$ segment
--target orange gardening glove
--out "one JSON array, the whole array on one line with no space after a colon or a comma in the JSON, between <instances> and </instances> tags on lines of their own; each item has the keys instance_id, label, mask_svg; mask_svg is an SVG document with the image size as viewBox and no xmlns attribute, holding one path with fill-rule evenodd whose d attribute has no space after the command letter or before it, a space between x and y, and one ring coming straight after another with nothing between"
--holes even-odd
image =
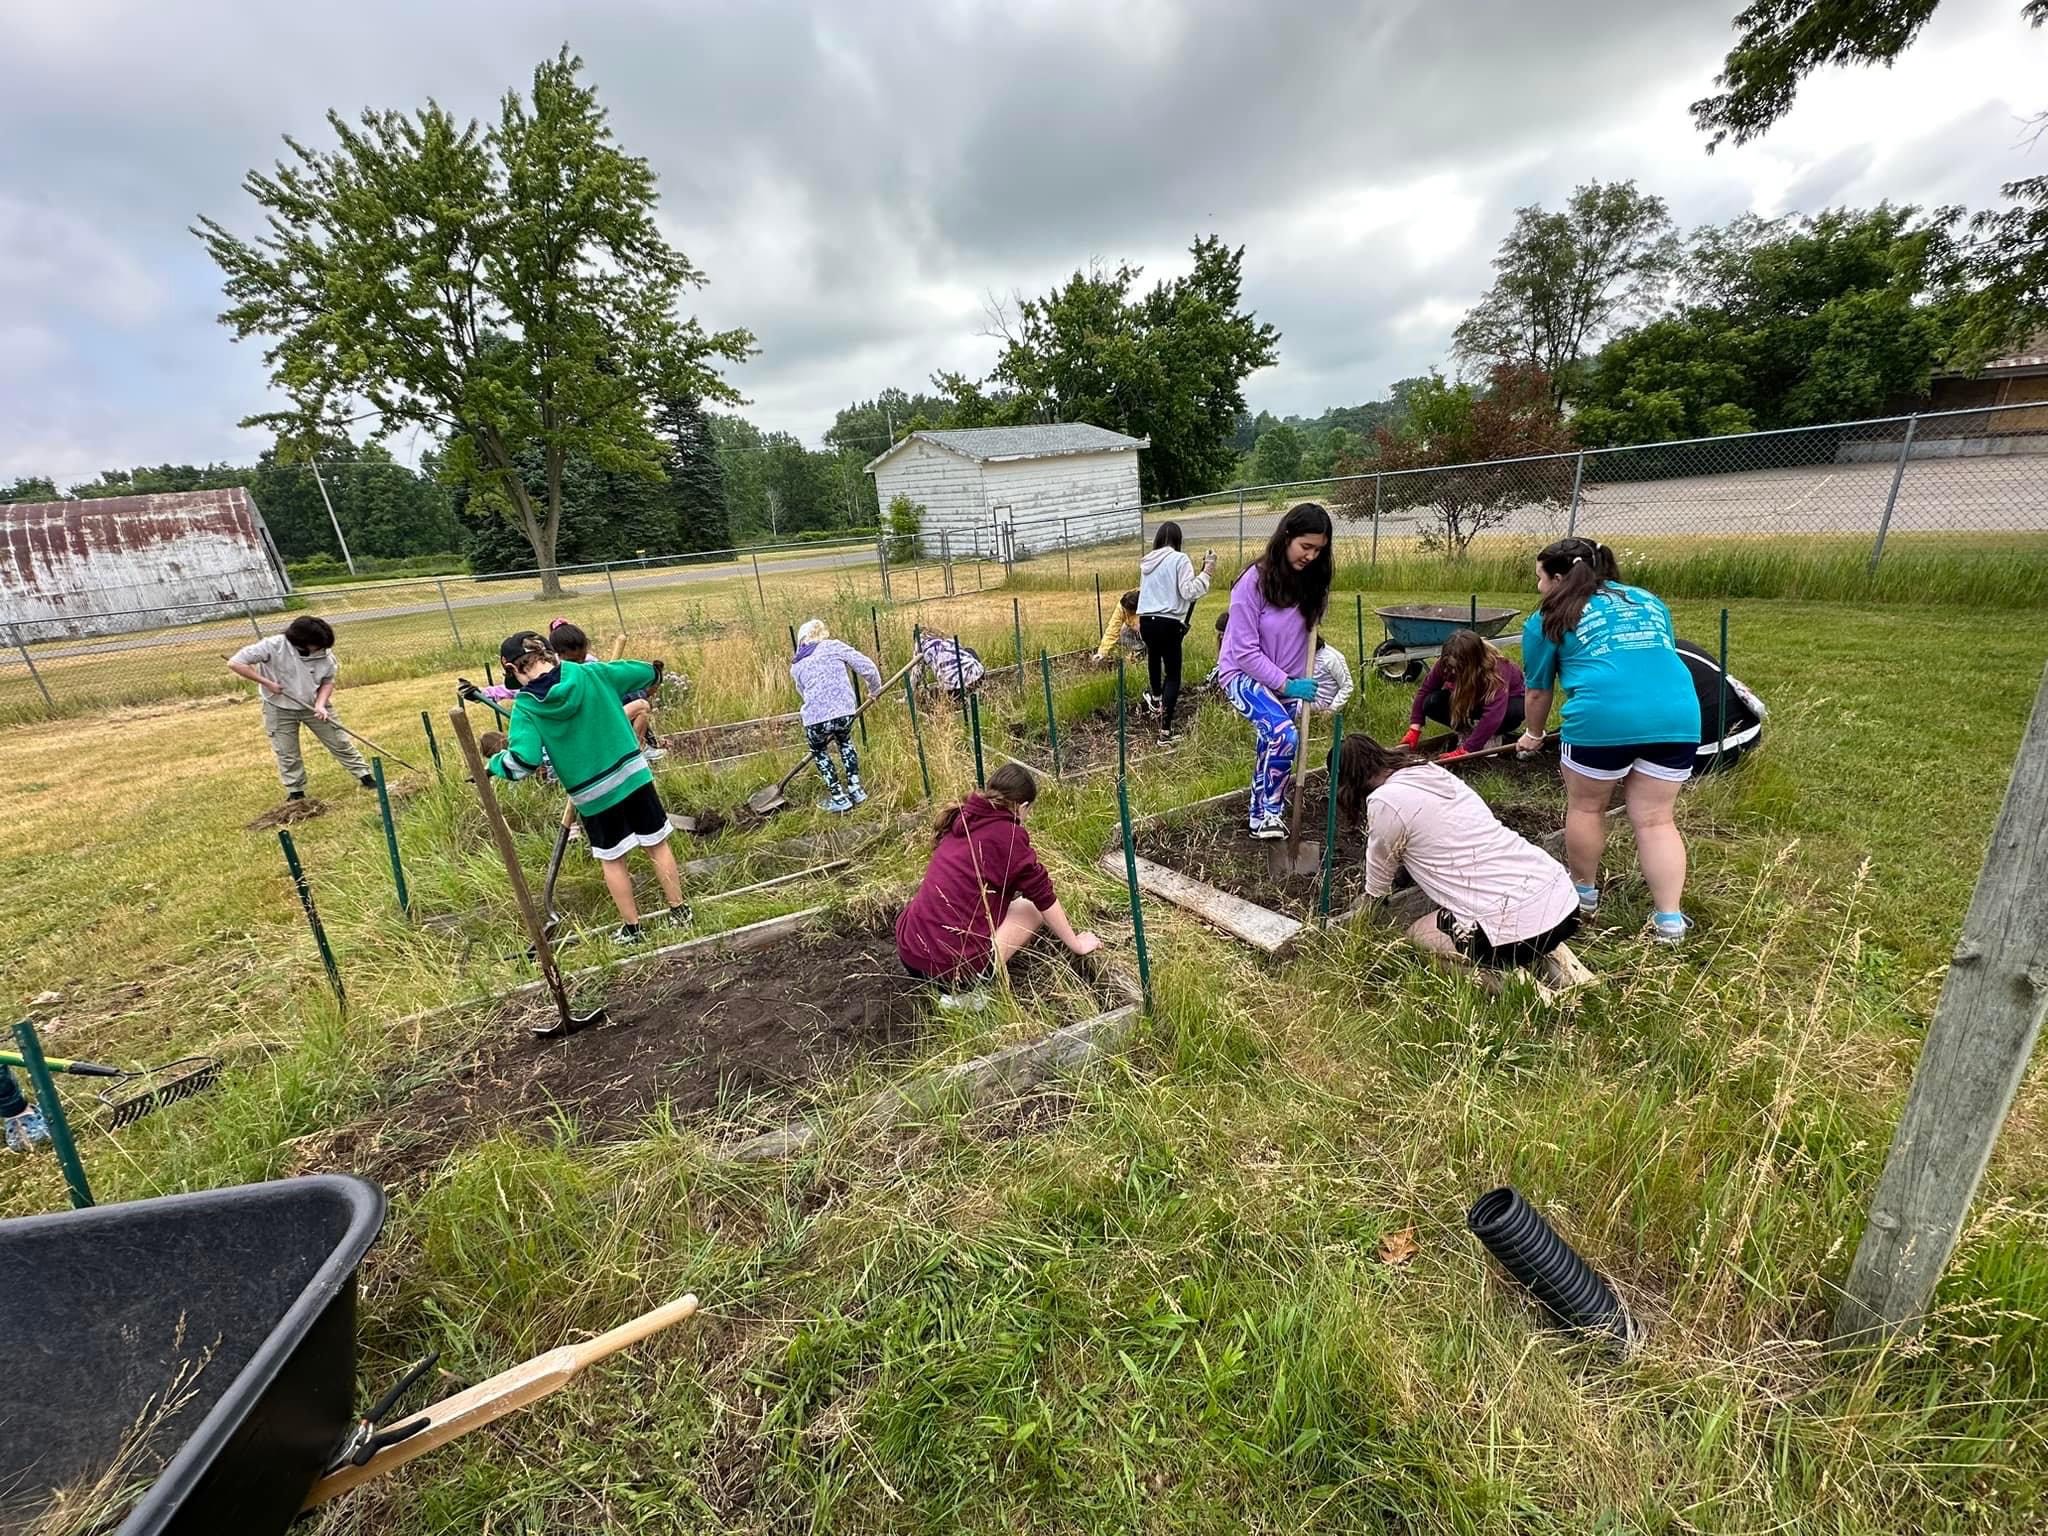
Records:
<instances>
[{"instance_id":1,"label":"orange gardening glove","mask_svg":"<svg viewBox=\"0 0 2048 1536\"><path fill-rule=\"evenodd\" d=\"M1400 745L1405 749L1412 749L1419 743L1421 736L1421 726L1411 725L1406 733L1401 739Z\"/></svg>"},{"instance_id":2,"label":"orange gardening glove","mask_svg":"<svg viewBox=\"0 0 2048 1536\"><path fill-rule=\"evenodd\" d=\"M1463 747L1456 747L1440 756L1437 760L1440 763L1446 763L1469 755Z\"/></svg>"}]
</instances>

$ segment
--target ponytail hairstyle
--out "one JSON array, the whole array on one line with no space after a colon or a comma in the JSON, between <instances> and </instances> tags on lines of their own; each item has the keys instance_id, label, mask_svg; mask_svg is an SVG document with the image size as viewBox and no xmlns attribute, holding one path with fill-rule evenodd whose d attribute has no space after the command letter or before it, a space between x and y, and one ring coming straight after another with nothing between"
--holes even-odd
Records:
<instances>
[{"instance_id":1,"label":"ponytail hairstyle","mask_svg":"<svg viewBox=\"0 0 2048 1536\"><path fill-rule=\"evenodd\" d=\"M1334 527L1328 511L1319 503L1304 502L1293 507L1278 523L1257 563L1261 596L1270 607L1298 609L1310 629L1318 625L1326 609L1334 571ZM1325 543L1321 552L1308 566L1297 573L1286 556L1293 539L1310 534L1323 536Z\"/></svg>"},{"instance_id":2,"label":"ponytail hairstyle","mask_svg":"<svg viewBox=\"0 0 2048 1536\"><path fill-rule=\"evenodd\" d=\"M1178 522L1168 521L1161 524L1155 536L1154 549L1170 547L1178 552L1183 546L1183 532Z\"/></svg>"},{"instance_id":3,"label":"ponytail hairstyle","mask_svg":"<svg viewBox=\"0 0 2048 1536\"><path fill-rule=\"evenodd\" d=\"M585 631L569 620L558 618L550 621L548 632L548 643L559 659L581 662L587 658L589 642Z\"/></svg>"},{"instance_id":4,"label":"ponytail hairstyle","mask_svg":"<svg viewBox=\"0 0 2048 1536\"><path fill-rule=\"evenodd\" d=\"M1442 648L1442 659L1450 678L1451 714L1452 724L1468 724L1476 719L1485 706L1500 698L1507 689L1499 667L1504 658L1494 646L1472 629L1458 629L1453 632Z\"/></svg>"},{"instance_id":5,"label":"ponytail hairstyle","mask_svg":"<svg viewBox=\"0 0 2048 1536\"><path fill-rule=\"evenodd\" d=\"M1347 734L1340 750L1337 778L1338 807L1347 824L1356 827L1364 821L1367 797L1392 773L1426 764L1424 759L1401 748L1385 748L1367 734Z\"/></svg>"},{"instance_id":6,"label":"ponytail hairstyle","mask_svg":"<svg viewBox=\"0 0 2048 1536\"><path fill-rule=\"evenodd\" d=\"M1011 761L1001 765L988 775L986 784L979 794L998 809L1016 810L1035 801L1039 788L1032 773L1021 764ZM941 812L934 826L934 847L954 829L964 807L962 804L953 804Z\"/></svg>"},{"instance_id":7,"label":"ponytail hairstyle","mask_svg":"<svg viewBox=\"0 0 2048 1536\"><path fill-rule=\"evenodd\" d=\"M1589 539L1576 537L1559 540L1545 547L1537 557L1541 569L1557 581L1540 605L1542 632L1553 645L1561 643L1565 634L1577 626L1591 597L1606 583L1619 581L1620 571L1612 549Z\"/></svg>"}]
</instances>

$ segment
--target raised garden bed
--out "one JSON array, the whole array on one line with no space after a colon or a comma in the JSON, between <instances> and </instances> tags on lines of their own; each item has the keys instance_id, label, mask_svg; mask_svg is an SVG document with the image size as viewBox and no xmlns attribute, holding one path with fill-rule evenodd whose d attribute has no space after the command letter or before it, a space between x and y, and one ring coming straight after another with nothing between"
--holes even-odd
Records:
<instances>
[{"instance_id":1,"label":"raised garden bed","mask_svg":"<svg viewBox=\"0 0 2048 1536\"><path fill-rule=\"evenodd\" d=\"M716 765L776 749L793 753L803 749L803 737L797 712L767 717L698 727L659 736L656 743L677 761L705 765Z\"/></svg>"},{"instance_id":2,"label":"raised garden bed","mask_svg":"<svg viewBox=\"0 0 2048 1536\"><path fill-rule=\"evenodd\" d=\"M1249 838L1246 829L1248 792L1241 789L1142 819L1133 826L1140 884L1150 894L1178 905L1253 947L1276 954L1288 948L1315 917L1320 895L1321 873L1276 877L1268 860L1272 844ZM1512 756L1474 762L1462 771L1506 825L1557 855L1562 849L1563 799L1552 762L1520 762ZM1332 920L1347 920L1367 909L1365 831L1346 826L1340 817L1330 902ZM1308 775L1303 791L1302 840L1320 849L1327 826L1326 773L1318 768ZM1104 855L1104 866L1123 874L1121 846ZM1411 903L1395 902L1397 918Z\"/></svg>"},{"instance_id":3,"label":"raised garden bed","mask_svg":"<svg viewBox=\"0 0 2048 1536\"><path fill-rule=\"evenodd\" d=\"M1118 714L1114 701L1058 721L1059 776L1072 777L1115 767L1118 757ZM998 748L1038 771L1052 773L1053 754L1040 696L1038 709L1009 713L998 723ZM1178 750L1178 746L1162 748L1157 745L1158 720L1139 709L1136 697L1128 699L1128 751L1130 763ZM1191 730L1198 715L1216 703L1204 689L1184 690L1176 714L1177 731Z\"/></svg>"},{"instance_id":4,"label":"raised garden bed","mask_svg":"<svg viewBox=\"0 0 2048 1536\"><path fill-rule=\"evenodd\" d=\"M424 1062L395 1082L396 1102L366 1121L301 1145L301 1167L350 1169L389 1179L433 1168L456 1147L508 1129L545 1138L559 1114L575 1118L586 1138L629 1135L656 1111L753 1128L786 1126L858 1066L906 1061L935 1039L932 989L902 971L887 924L861 925L814 909L636 957L602 979L609 1022L561 1040L536 1039L529 1028L551 1016L546 996L531 985L500 998L484 1040L456 1061ZM1012 970L1012 986L1024 1013L1055 1024L1097 1021L1126 1000L1119 982L1086 982L1059 960L1029 952ZM594 993L598 971L578 977Z\"/></svg>"}]
</instances>

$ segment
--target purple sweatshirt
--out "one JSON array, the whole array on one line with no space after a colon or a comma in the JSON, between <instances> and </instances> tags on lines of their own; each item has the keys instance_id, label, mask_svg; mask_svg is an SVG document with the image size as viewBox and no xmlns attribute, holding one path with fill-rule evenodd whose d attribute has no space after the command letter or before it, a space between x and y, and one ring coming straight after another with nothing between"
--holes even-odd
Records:
<instances>
[{"instance_id":1,"label":"purple sweatshirt","mask_svg":"<svg viewBox=\"0 0 2048 1536\"><path fill-rule=\"evenodd\" d=\"M860 705L857 691L847 669L850 665L866 682L869 695L879 692L883 681L875 663L859 651L837 639L830 638L800 646L789 670L802 698L800 721L807 726L852 715Z\"/></svg>"},{"instance_id":2,"label":"purple sweatshirt","mask_svg":"<svg viewBox=\"0 0 2048 1536\"><path fill-rule=\"evenodd\" d=\"M1294 608L1276 608L1267 604L1260 591L1258 566L1255 562L1240 575L1231 592L1229 621L1217 665L1223 681L1235 674L1244 674L1278 694L1291 678L1310 676L1309 629L1301 612Z\"/></svg>"},{"instance_id":3,"label":"purple sweatshirt","mask_svg":"<svg viewBox=\"0 0 2048 1536\"><path fill-rule=\"evenodd\" d=\"M1500 732L1511 702L1525 694L1525 681L1522 671L1513 660L1501 655L1496 668L1507 685L1500 696L1483 707L1460 744L1464 751L1478 751ZM1445 675L1445 663L1440 657L1422 681L1411 707L1410 724L1418 728L1424 723L1426 702L1437 689L1450 687Z\"/></svg>"}]
</instances>

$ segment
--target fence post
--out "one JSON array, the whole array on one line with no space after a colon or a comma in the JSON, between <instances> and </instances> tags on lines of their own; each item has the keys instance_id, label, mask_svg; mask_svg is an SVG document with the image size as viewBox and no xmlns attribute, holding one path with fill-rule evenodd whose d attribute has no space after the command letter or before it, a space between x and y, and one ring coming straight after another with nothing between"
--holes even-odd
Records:
<instances>
[{"instance_id":1,"label":"fence post","mask_svg":"<svg viewBox=\"0 0 2048 1536\"><path fill-rule=\"evenodd\" d=\"M1373 504L1371 549L1369 563L1376 568L1380 536L1381 498L1382 478L1377 472L1374 477L1374 500Z\"/></svg>"},{"instance_id":2,"label":"fence post","mask_svg":"<svg viewBox=\"0 0 2048 1536\"><path fill-rule=\"evenodd\" d=\"M844 668L851 692L857 703L861 700L861 683L851 663L845 663ZM862 710L857 709L855 717L862 747L866 749L869 740L866 713Z\"/></svg>"},{"instance_id":3,"label":"fence post","mask_svg":"<svg viewBox=\"0 0 2048 1536\"><path fill-rule=\"evenodd\" d=\"M1015 663L1020 683L1022 682L1024 661L1021 638L1021 611L1019 599L1013 596L1013 632L1016 662Z\"/></svg>"},{"instance_id":4,"label":"fence post","mask_svg":"<svg viewBox=\"0 0 2048 1536\"><path fill-rule=\"evenodd\" d=\"M1061 759L1053 695L1050 661L1047 651L1041 648L1041 671L1053 773L1056 780L1062 776Z\"/></svg>"},{"instance_id":5,"label":"fence post","mask_svg":"<svg viewBox=\"0 0 2048 1536\"><path fill-rule=\"evenodd\" d=\"M1245 491L1240 487L1237 496L1237 529L1238 564L1241 569L1244 562L1245 523Z\"/></svg>"},{"instance_id":6,"label":"fence post","mask_svg":"<svg viewBox=\"0 0 2048 1536\"><path fill-rule=\"evenodd\" d=\"M74 1209L90 1208L94 1200L66 1118L32 1021L24 1019L16 1023L13 1030L24 1068L36 1093L38 1105Z\"/></svg>"},{"instance_id":7,"label":"fence post","mask_svg":"<svg viewBox=\"0 0 2048 1536\"><path fill-rule=\"evenodd\" d=\"M606 561L604 569L621 635L625 632L626 626L620 601L613 574L612 562Z\"/></svg>"},{"instance_id":8,"label":"fence post","mask_svg":"<svg viewBox=\"0 0 2048 1536\"><path fill-rule=\"evenodd\" d=\"M871 605L871 625L874 649L874 658L879 666L882 657L882 643L879 628L878 610L875 605Z\"/></svg>"},{"instance_id":9,"label":"fence post","mask_svg":"<svg viewBox=\"0 0 2048 1536\"><path fill-rule=\"evenodd\" d=\"M1836 1342L1869 1343L1915 1324L1923 1315L1966 1224L1970 1204L2027 1066L2048 1005L2048 799L2048 673L2044 673L1965 920L1831 1329Z\"/></svg>"},{"instance_id":10,"label":"fence post","mask_svg":"<svg viewBox=\"0 0 2048 1536\"><path fill-rule=\"evenodd\" d=\"M295 845L288 829L278 828L278 836L285 860L338 1004L346 1008L346 998L342 979L329 941L318 915L310 885L296 852Z\"/></svg>"},{"instance_id":11,"label":"fence post","mask_svg":"<svg viewBox=\"0 0 2048 1536\"><path fill-rule=\"evenodd\" d=\"M1125 860L1127 889L1133 925L1133 936L1138 965L1142 998L1147 1015L1151 1015L1153 1004L1149 956L1143 925L1139 883L1137 875L1134 842L1126 781L1120 774L1117 783L1121 836Z\"/></svg>"},{"instance_id":12,"label":"fence post","mask_svg":"<svg viewBox=\"0 0 2048 1536\"><path fill-rule=\"evenodd\" d=\"M1728 664L1728 627L1729 611L1725 607L1720 611L1719 632L1719 657L1720 677L1717 692L1719 715L1715 753L1712 763L1718 766L1726 741L1727 700L1730 691Z\"/></svg>"},{"instance_id":13,"label":"fence post","mask_svg":"<svg viewBox=\"0 0 2048 1536\"><path fill-rule=\"evenodd\" d=\"M1367 654L1364 639L1362 594L1354 594L1357 649L1356 655L1360 666L1364 666Z\"/></svg>"},{"instance_id":14,"label":"fence post","mask_svg":"<svg viewBox=\"0 0 2048 1536\"><path fill-rule=\"evenodd\" d=\"M941 548L940 555L943 574L943 588L945 595L950 597L955 594L955 577L950 548L950 535L948 530L940 530Z\"/></svg>"},{"instance_id":15,"label":"fence post","mask_svg":"<svg viewBox=\"0 0 2048 1536\"><path fill-rule=\"evenodd\" d=\"M1581 495L1585 453L1583 449L1576 454L1574 476L1571 492L1566 537L1575 536L1576 523L1581 503Z\"/></svg>"},{"instance_id":16,"label":"fence post","mask_svg":"<svg viewBox=\"0 0 2048 1536\"><path fill-rule=\"evenodd\" d=\"M1071 585L1072 574L1071 565L1071 544L1067 518L1061 518L1062 538L1062 547L1065 559L1067 585Z\"/></svg>"},{"instance_id":17,"label":"fence post","mask_svg":"<svg viewBox=\"0 0 2048 1536\"><path fill-rule=\"evenodd\" d=\"M435 733L432 726L429 711L422 710L421 715L422 725L429 747L432 760L438 777L446 777Z\"/></svg>"},{"instance_id":18,"label":"fence post","mask_svg":"<svg viewBox=\"0 0 2048 1536\"><path fill-rule=\"evenodd\" d=\"M876 548L881 596L884 601L892 601L889 566L887 554L887 540L885 535L878 533Z\"/></svg>"},{"instance_id":19,"label":"fence post","mask_svg":"<svg viewBox=\"0 0 2048 1536\"><path fill-rule=\"evenodd\" d=\"M757 588L757 598L763 608L765 608L765 593L762 586L757 554L749 553Z\"/></svg>"},{"instance_id":20,"label":"fence post","mask_svg":"<svg viewBox=\"0 0 2048 1536\"><path fill-rule=\"evenodd\" d=\"M263 638L263 633L256 618L252 602L244 597L243 602L246 615L251 623L252 629L258 639Z\"/></svg>"},{"instance_id":21,"label":"fence post","mask_svg":"<svg viewBox=\"0 0 2048 1536\"><path fill-rule=\"evenodd\" d=\"M397 836L389 799L382 758L372 756L371 763L372 774L399 906L402 915L409 921L409 894L403 872Z\"/></svg>"},{"instance_id":22,"label":"fence post","mask_svg":"<svg viewBox=\"0 0 2048 1536\"><path fill-rule=\"evenodd\" d=\"M1327 923L1330 912L1333 870L1336 860L1338 828L1338 801L1337 788L1343 738L1343 714L1341 710L1333 714L1331 747L1326 783L1326 826L1318 909L1320 917Z\"/></svg>"},{"instance_id":23,"label":"fence post","mask_svg":"<svg viewBox=\"0 0 2048 1536\"><path fill-rule=\"evenodd\" d=\"M986 782L977 693L969 692L967 696L970 728L977 788L986 788Z\"/></svg>"},{"instance_id":24,"label":"fence post","mask_svg":"<svg viewBox=\"0 0 2048 1536\"><path fill-rule=\"evenodd\" d=\"M54 703L49 690L20 636L19 625L9 625L10 632L16 648L43 698L47 709L54 711Z\"/></svg>"},{"instance_id":25,"label":"fence post","mask_svg":"<svg viewBox=\"0 0 2048 1536\"><path fill-rule=\"evenodd\" d=\"M1912 445L1916 435L1918 414L1909 417L1869 562L1868 569L1871 574L1875 573L1881 559L1890 522L1892 518Z\"/></svg>"},{"instance_id":26,"label":"fence post","mask_svg":"<svg viewBox=\"0 0 2048 1536\"><path fill-rule=\"evenodd\" d=\"M1015 532L1014 521L1003 524L1002 549L1007 577L1014 575L1015 550Z\"/></svg>"},{"instance_id":27,"label":"fence post","mask_svg":"<svg viewBox=\"0 0 2048 1536\"><path fill-rule=\"evenodd\" d=\"M459 629L445 587L445 582L437 579L435 584L444 606L444 610L451 627L451 631L456 647L460 648L463 644ZM487 665L487 681L488 679L488 662Z\"/></svg>"},{"instance_id":28,"label":"fence post","mask_svg":"<svg viewBox=\"0 0 2048 1536\"><path fill-rule=\"evenodd\" d=\"M915 693L910 671L905 671L903 679L909 716L916 748L924 791L928 804L932 801L932 789L927 760L921 732L921 725L915 700Z\"/></svg>"},{"instance_id":29,"label":"fence post","mask_svg":"<svg viewBox=\"0 0 2048 1536\"><path fill-rule=\"evenodd\" d=\"M1095 601L1097 634L1101 631L1105 623L1103 612L1099 570L1094 576Z\"/></svg>"},{"instance_id":30,"label":"fence post","mask_svg":"<svg viewBox=\"0 0 2048 1536\"><path fill-rule=\"evenodd\" d=\"M969 714L969 692L964 677L963 649L959 634L956 632L952 638L956 667L956 683L960 690L960 700L962 709L963 723L967 722Z\"/></svg>"}]
</instances>

